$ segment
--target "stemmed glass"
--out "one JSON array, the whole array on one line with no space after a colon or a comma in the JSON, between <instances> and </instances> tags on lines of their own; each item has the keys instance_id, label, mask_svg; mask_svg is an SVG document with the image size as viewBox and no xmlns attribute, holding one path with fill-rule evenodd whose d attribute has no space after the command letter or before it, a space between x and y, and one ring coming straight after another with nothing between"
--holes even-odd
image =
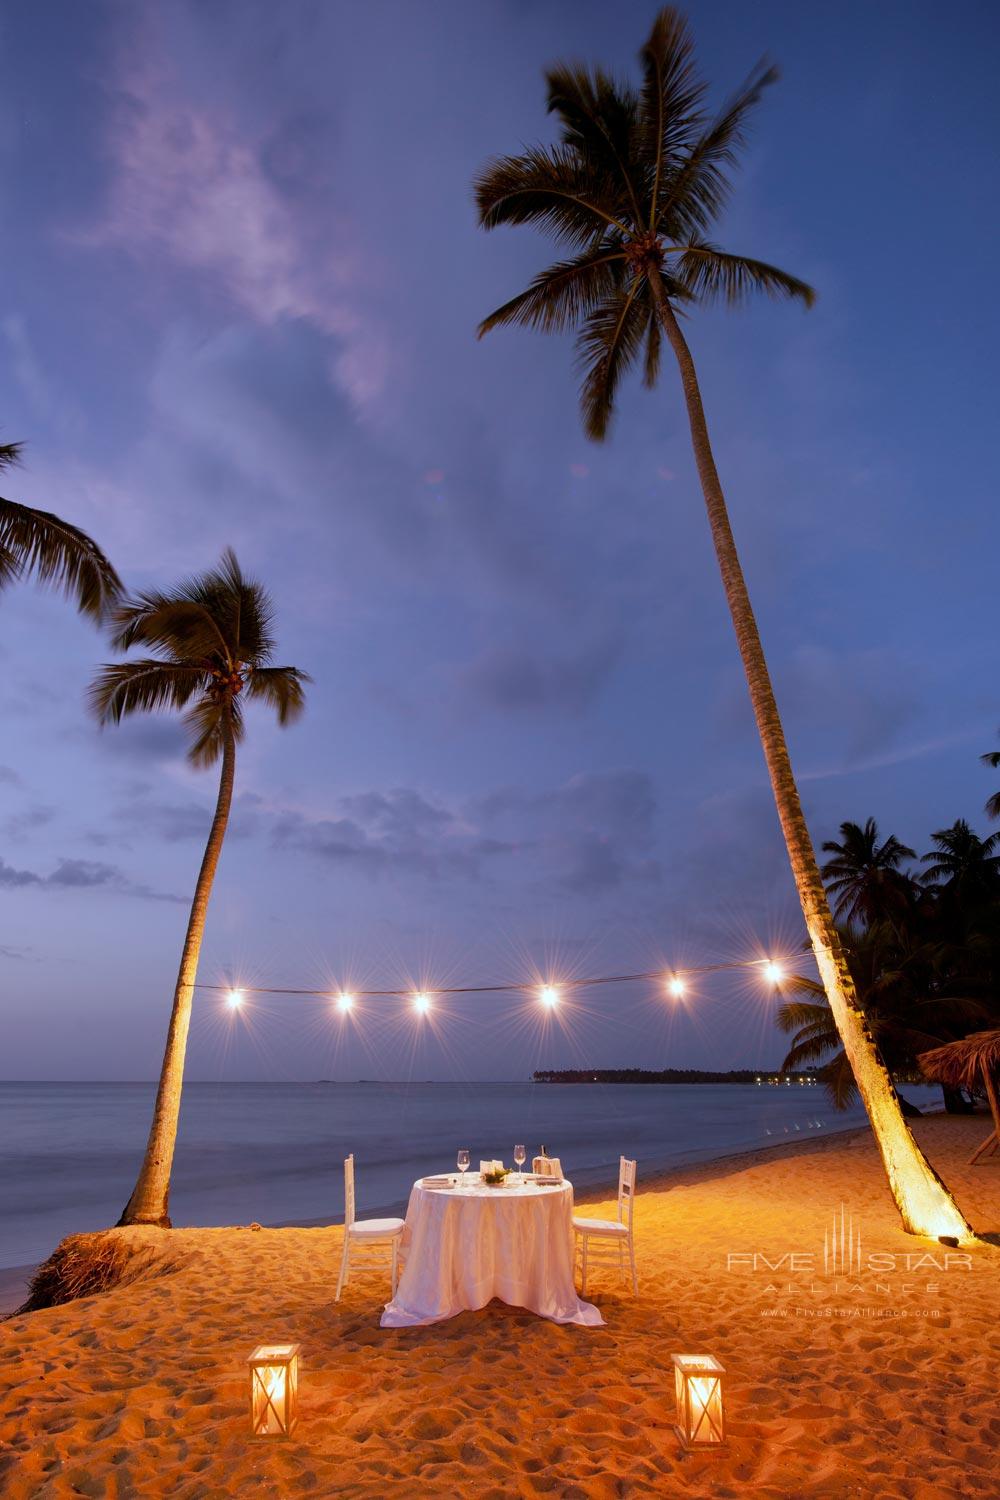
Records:
<instances>
[{"instance_id":1,"label":"stemmed glass","mask_svg":"<svg viewBox=\"0 0 1000 1500\"><path fill-rule=\"evenodd\" d=\"M457 1166L459 1171L463 1174L461 1182L464 1186L464 1173L468 1170L470 1163L470 1154L468 1149L459 1149L457 1157Z\"/></svg>"},{"instance_id":2,"label":"stemmed glass","mask_svg":"<svg viewBox=\"0 0 1000 1500\"><path fill-rule=\"evenodd\" d=\"M514 1148L513 1159L518 1168L519 1175L523 1180L523 1165L526 1159L526 1152L524 1144L516 1144Z\"/></svg>"}]
</instances>

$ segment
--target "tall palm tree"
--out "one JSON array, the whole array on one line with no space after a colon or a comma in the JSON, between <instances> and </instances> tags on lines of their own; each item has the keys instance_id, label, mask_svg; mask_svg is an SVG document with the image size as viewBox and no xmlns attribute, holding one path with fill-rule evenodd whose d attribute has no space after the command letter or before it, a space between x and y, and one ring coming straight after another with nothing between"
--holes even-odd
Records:
<instances>
[{"instance_id":1,"label":"tall palm tree","mask_svg":"<svg viewBox=\"0 0 1000 1500\"><path fill-rule=\"evenodd\" d=\"M103 553L88 535L55 515L0 497L0 587L29 576L58 589L75 603L80 612L99 622L104 618L120 597L122 585L116 572ZM0 444L0 474L13 468L20 462L23 446L18 443Z\"/></svg>"},{"instance_id":2,"label":"tall palm tree","mask_svg":"<svg viewBox=\"0 0 1000 1500\"><path fill-rule=\"evenodd\" d=\"M862 826L847 820L840 825L840 841L825 841L822 850L835 856L823 864L821 872L828 891L836 897L833 909L835 920L849 924L859 922L870 923L895 916L907 906L912 882L898 869L903 860L916 858L916 852L891 835L880 844L878 826L872 817Z\"/></svg>"},{"instance_id":3,"label":"tall palm tree","mask_svg":"<svg viewBox=\"0 0 1000 1500\"><path fill-rule=\"evenodd\" d=\"M168 1199L193 995L208 905L229 817L235 780L236 747L244 737L243 700L259 701L273 709L281 726L292 722L303 711L306 674L293 666L273 666L272 603L262 584L245 577L232 550L226 551L218 568L188 580L169 593L147 592L123 603L114 614L114 644L123 651L140 644L151 653L147 658L103 666L91 688L91 705L101 723L117 723L131 714L169 709L184 710L183 722L191 737L188 759L198 768L222 762L216 807L194 893L177 979L151 1128L139 1178L119 1223L169 1226Z\"/></svg>"},{"instance_id":4,"label":"tall palm tree","mask_svg":"<svg viewBox=\"0 0 1000 1500\"><path fill-rule=\"evenodd\" d=\"M730 176L752 111L777 74L762 64L715 117L705 111L705 86L695 71L692 42L683 16L669 7L659 13L640 55L643 82L639 90L601 70L562 64L548 70L548 107L560 120L561 138L556 146L538 145L488 163L475 182L480 221L485 230L507 224L537 226L566 248L566 256L540 273L526 290L502 305L480 324L480 335L502 324L518 324L550 331L575 326L582 374L581 408L587 434L598 441L606 436L621 378L641 357L646 385L656 382L664 335L677 361L708 519L790 861L820 974L906 1227L913 1232L967 1238L972 1232L950 1195L917 1146L902 1117L894 1088L868 1029L836 931L798 795L782 727L711 447L695 365L678 317L696 306L719 300L736 305L755 292L812 303L814 292L804 282L771 264L720 249L705 238L730 195Z\"/></svg>"}]
</instances>

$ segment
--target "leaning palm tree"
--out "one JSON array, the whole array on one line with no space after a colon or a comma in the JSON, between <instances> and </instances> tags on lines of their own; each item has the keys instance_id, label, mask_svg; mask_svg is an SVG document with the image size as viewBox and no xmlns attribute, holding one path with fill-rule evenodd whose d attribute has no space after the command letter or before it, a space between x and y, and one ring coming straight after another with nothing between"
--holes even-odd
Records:
<instances>
[{"instance_id":1,"label":"leaning palm tree","mask_svg":"<svg viewBox=\"0 0 1000 1500\"><path fill-rule=\"evenodd\" d=\"M75 603L80 612L99 622L106 616L121 594L121 583L115 570L99 548L88 535L55 515L0 497L0 587L30 576L61 591ZM18 443L0 444L0 473L12 469L21 461L22 445Z\"/></svg>"},{"instance_id":2,"label":"leaning palm tree","mask_svg":"<svg viewBox=\"0 0 1000 1500\"><path fill-rule=\"evenodd\" d=\"M647 386L656 382L664 336L677 361L708 518L790 861L823 984L876 1136L890 1184L907 1229L917 1233L969 1237L971 1229L906 1128L891 1080L869 1033L836 932L800 802L778 711L714 459L694 361L679 320L686 312L715 300L737 305L754 292L812 303L814 292L804 281L766 262L720 249L706 238L729 196L730 180L750 114L777 73L762 64L715 117L705 111L705 86L696 73L691 39L684 19L670 7L659 12L640 57L643 80L639 90L600 69L558 64L547 72L549 110L560 118L561 140L490 161L475 182L480 222L488 231L505 224L536 226L566 248L563 257L483 321L479 335L506 323L551 331L575 326L582 375L581 406L586 432L597 441L606 436L622 377L641 358Z\"/></svg>"},{"instance_id":3,"label":"leaning palm tree","mask_svg":"<svg viewBox=\"0 0 1000 1500\"><path fill-rule=\"evenodd\" d=\"M234 789L236 748L244 736L244 700L259 701L274 710L281 726L294 721L304 707L303 684L311 679L296 667L271 665L274 649L271 628L274 607L260 583L244 577L233 551L227 550L218 568L184 582L170 593L148 592L122 604L114 614L114 644L123 651L140 644L152 654L143 659L105 665L91 687L91 703L100 723L117 723L132 714L170 709L184 710L183 722L192 737L187 757L198 768L222 762L216 806L192 902L174 996L151 1128L138 1181L119 1222L125 1224L145 1223L169 1227L168 1200L193 995L209 899L224 840Z\"/></svg>"}]
</instances>

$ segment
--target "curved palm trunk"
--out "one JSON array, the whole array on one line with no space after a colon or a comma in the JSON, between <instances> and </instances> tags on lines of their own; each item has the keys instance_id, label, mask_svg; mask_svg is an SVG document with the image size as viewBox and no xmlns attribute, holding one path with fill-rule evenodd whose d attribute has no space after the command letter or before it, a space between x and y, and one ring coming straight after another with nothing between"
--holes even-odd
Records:
<instances>
[{"instance_id":1,"label":"curved palm trunk","mask_svg":"<svg viewBox=\"0 0 1000 1500\"><path fill-rule=\"evenodd\" d=\"M179 970L150 1133L137 1182L118 1224L151 1224L169 1229L168 1198L183 1082L184 1065L194 989L209 900L229 818L235 775L235 742L230 728L225 739L217 804L195 890Z\"/></svg>"},{"instance_id":2,"label":"curved palm trunk","mask_svg":"<svg viewBox=\"0 0 1000 1500\"><path fill-rule=\"evenodd\" d=\"M802 809L779 714L712 451L693 359L655 268L649 275L662 324L680 369L694 451L716 553L748 683L752 705L791 866L817 965L830 1008L877 1140L893 1195L907 1230L915 1234L973 1239L972 1231L944 1184L924 1157L902 1117L898 1097L867 1026L837 934Z\"/></svg>"}]
</instances>

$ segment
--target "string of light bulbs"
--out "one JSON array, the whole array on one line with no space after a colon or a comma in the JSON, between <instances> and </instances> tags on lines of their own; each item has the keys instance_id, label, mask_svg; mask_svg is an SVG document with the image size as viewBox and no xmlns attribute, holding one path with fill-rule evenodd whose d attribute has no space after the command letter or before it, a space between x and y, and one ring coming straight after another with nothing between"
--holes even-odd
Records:
<instances>
[{"instance_id":1,"label":"string of light bulbs","mask_svg":"<svg viewBox=\"0 0 1000 1500\"><path fill-rule=\"evenodd\" d=\"M553 1010L561 1003L563 992L606 985L639 982L659 982L673 999L682 999L686 992L689 978L698 975L730 971L755 970L771 988L779 988L790 975L783 961L766 957L749 960L685 966L681 969L662 969L561 980L550 979L537 983L512 982L427 988L307 988L287 986L256 986L198 982L192 988L222 994L229 1008L238 1011L249 995L309 997L332 1001L342 1013L350 1013L359 999L407 998L416 1014L425 1015L433 1008L434 997L527 992L532 991L544 1009Z\"/></svg>"}]
</instances>

